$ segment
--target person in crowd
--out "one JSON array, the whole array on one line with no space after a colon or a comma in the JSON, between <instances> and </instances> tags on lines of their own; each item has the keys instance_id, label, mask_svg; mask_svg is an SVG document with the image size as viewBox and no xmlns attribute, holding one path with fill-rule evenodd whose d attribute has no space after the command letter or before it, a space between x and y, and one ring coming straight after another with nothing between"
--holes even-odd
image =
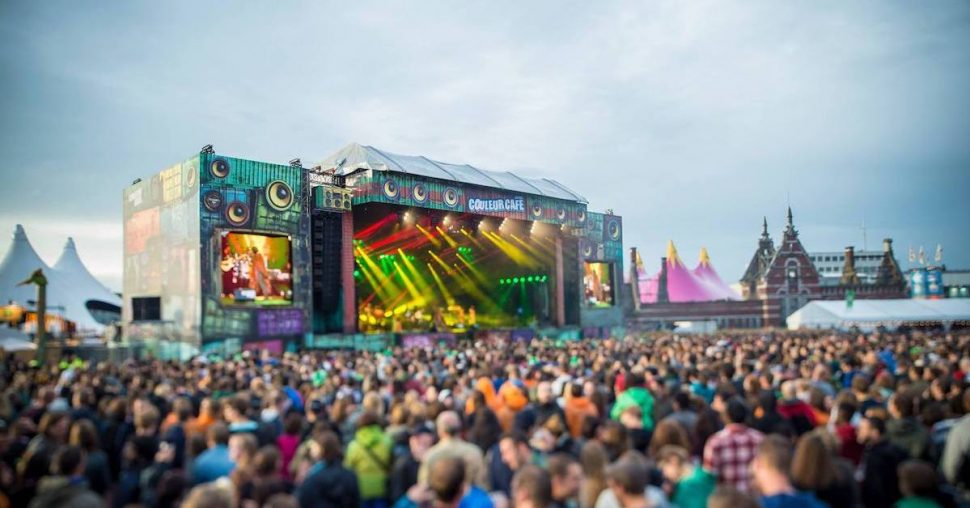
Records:
<instances>
[{"instance_id":1,"label":"person in crowd","mask_svg":"<svg viewBox=\"0 0 970 508\"><path fill-rule=\"evenodd\" d=\"M683 429L689 431L695 427L698 418L691 396L687 391L679 390L673 395L673 412L665 417L665 419L673 420L680 424Z\"/></svg>"},{"instance_id":2,"label":"person in crowd","mask_svg":"<svg viewBox=\"0 0 970 508\"><path fill-rule=\"evenodd\" d=\"M230 456L228 447L230 436L228 428L224 423L216 423L208 428L206 434L207 450L201 453L194 461L192 467L192 484L199 484L207 483L223 477L228 477L236 466Z\"/></svg>"},{"instance_id":3,"label":"person in crowd","mask_svg":"<svg viewBox=\"0 0 970 508\"><path fill-rule=\"evenodd\" d=\"M924 461L910 459L900 464L898 469L899 487L902 498L895 504L895 508L954 508L958 505L952 497L941 491L937 473L931 465Z\"/></svg>"},{"instance_id":4,"label":"person in crowd","mask_svg":"<svg viewBox=\"0 0 970 508\"><path fill-rule=\"evenodd\" d=\"M550 456L547 462L547 466L552 486L552 506L556 508L578 508L577 500L583 477L583 472L580 463L572 456L560 453Z\"/></svg>"},{"instance_id":5,"label":"person in crowd","mask_svg":"<svg viewBox=\"0 0 970 508\"><path fill-rule=\"evenodd\" d=\"M763 508L825 508L826 504L820 501L810 492L798 492L792 484L789 474L791 459L791 445L787 439L777 435L769 435L759 443L755 456L751 464L754 485L761 496L761 504Z\"/></svg>"},{"instance_id":6,"label":"person in crowd","mask_svg":"<svg viewBox=\"0 0 970 508\"><path fill-rule=\"evenodd\" d=\"M512 500L514 508L549 508L553 506L552 491L552 485L548 472L537 466L531 465L525 465L517 470L513 478L511 487L512 493Z\"/></svg>"},{"instance_id":7,"label":"person in crowd","mask_svg":"<svg viewBox=\"0 0 970 508\"><path fill-rule=\"evenodd\" d=\"M580 456L580 460L583 476L579 494L579 508L593 508L601 493L607 488L606 467L609 462L606 450L601 443L595 440L590 440L583 445Z\"/></svg>"},{"instance_id":8,"label":"person in crowd","mask_svg":"<svg viewBox=\"0 0 970 508\"><path fill-rule=\"evenodd\" d=\"M763 508L756 498L750 494L739 491L731 487L726 486L722 486L716 488L709 498L707 508Z\"/></svg>"},{"instance_id":9,"label":"person in crowd","mask_svg":"<svg viewBox=\"0 0 970 508\"><path fill-rule=\"evenodd\" d=\"M876 416L865 416L860 423L858 431L858 439L865 447L862 462L862 481L860 486L862 498L867 507L890 507L900 499L898 476L898 466L908 458L906 451L889 442L886 438L886 424L883 418Z\"/></svg>"},{"instance_id":10,"label":"person in crowd","mask_svg":"<svg viewBox=\"0 0 970 508\"><path fill-rule=\"evenodd\" d=\"M578 383L570 383L566 388L567 397L564 412L568 428L571 435L575 438L581 437L583 423L587 418L591 418L595 419L599 417L599 410L589 397L585 396L582 385Z\"/></svg>"},{"instance_id":11,"label":"person in crowd","mask_svg":"<svg viewBox=\"0 0 970 508\"><path fill-rule=\"evenodd\" d=\"M363 508L386 508L389 494L387 487L391 464L392 443L384 433L379 423L377 414L368 410L357 419L357 429L354 438L348 446L344 464L347 468L356 474L359 484L359 490Z\"/></svg>"},{"instance_id":12,"label":"person in crowd","mask_svg":"<svg viewBox=\"0 0 970 508\"><path fill-rule=\"evenodd\" d=\"M342 445L336 434L331 431L323 431L314 437L311 447L313 456L316 461L297 490L295 494L301 508L360 508L361 500L358 481L356 475L342 465Z\"/></svg>"},{"instance_id":13,"label":"person in crowd","mask_svg":"<svg viewBox=\"0 0 970 508\"><path fill-rule=\"evenodd\" d=\"M813 492L817 498L831 506L856 507L859 503L859 496L854 478L854 466L847 460L837 455L838 442L836 437L823 429L819 428L800 437L797 442L792 460L791 471L791 482L798 490Z\"/></svg>"},{"instance_id":14,"label":"person in crowd","mask_svg":"<svg viewBox=\"0 0 970 508\"><path fill-rule=\"evenodd\" d=\"M642 373L638 372L631 372L628 376L626 382L626 389L622 391L612 409L610 415L611 418L618 421L623 413L628 407L635 406L639 407L642 416L643 424L643 429L652 430L654 426L653 414L654 398L645 385L645 379Z\"/></svg>"},{"instance_id":15,"label":"person in crowd","mask_svg":"<svg viewBox=\"0 0 970 508\"><path fill-rule=\"evenodd\" d=\"M727 401L725 412L727 425L708 440L703 453L703 466L717 477L719 485L729 485L744 493L750 490L751 470L750 465L756 450L763 438L763 434L747 426L748 410L743 401L735 397Z\"/></svg>"},{"instance_id":16,"label":"person in crowd","mask_svg":"<svg viewBox=\"0 0 970 508\"><path fill-rule=\"evenodd\" d=\"M798 436L805 434L814 428L816 424L815 413L812 407L804 401L798 398L797 393L797 386L795 381L790 380L784 382L781 386L782 401L777 406L778 413L784 418L790 422Z\"/></svg>"},{"instance_id":17,"label":"person in crowd","mask_svg":"<svg viewBox=\"0 0 970 508\"><path fill-rule=\"evenodd\" d=\"M112 478L107 455L101 450L98 435L93 422L90 418L83 418L75 421L71 427L69 437L69 444L81 449L85 455L85 467L84 474L89 488L95 493L104 497L108 492L112 484Z\"/></svg>"},{"instance_id":18,"label":"person in crowd","mask_svg":"<svg viewBox=\"0 0 970 508\"><path fill-rule=\"evenodd\" d=\"M916 459L931 459L931 438L928 430L916 417L916 399L908 389L897 393L890 397L887 405L890 418L886 423L886 437L889 442L906 451L909 457Z\"/></svg>"},{"instance_id":19,"label":"person in crowd","mask_svg":"<svg viewBox=\"0 0 970 508\"><path fill-rule=\"evenodd\" d=\"M484 487L488 484L482 451L475 445L461 439L460 434L462 429L461 420L457 413L453 411L446 411L439 414L435 422L435 426L439 441L428 450L419 470L418 483L427 484L428 467L439 457L455 456L461 458L466 470L466 478L474 484L480 487Z\"/></svg>"},{"instance_id":20,"label":"person in crowd","mask_svg":"<svg viewBox=\"0 0 970 508\"><path fill-rule=\"evenodd\" d=\"M390 499L395 500L401 499L418 481L418 475L421 464L434 441L434 431L430 426L422 424L416 426L410 431L408 439L408 450L397 458L391 471Z\"/></svg>"},{"instance_id":21,"label":"person in crowd","mask_svg":"<svg viewBox=\"0 0 970 508\"><path fill-rule=\"evenodd\" d=\"M778 410L776 394L770 390L766 390L758 394L756 409L756 415L751 426L755 429L764 434L769 434L774 433L789 436L795 436L796 432L795 428L791 420L782 415Z\"/></svg>"},{"instance_id":22,"label":"person in crowd","mask_svg":"<svg viewBox=\"0 0 970 508\"><path fill-rule=\"evenodd\" d=\"M615 499L615 506L622 508L649 508L653 505L647 497L646 491L648 484L647 480L649 472L646 462L642 457L636 457L634 451L607 467L607 480L609 491ZM597 508L601 508L605 504L602 500L597 502Z\"/></svg>"},{"instance_id":23,"label":"person in crowd","mask_svg":"<svg viewBox=\"0 0 970 508\"><path fill-rule=\"evenodd\" d=\"M692 461L687 448L676 445L666 445L659 449L656 455L658 464L669 487L670 501L679 508L703 508L707 506L708 499L716 487L716 479L701 467L695 465Z\"/></svg>"},{"instance_id":24,"label":"person in crowd","mask_svg":"<svg viewBox=\"0 0 970 508\"><path fill-rule=\"evenodd\" d=\"M965 415L956 422L950 431L944 448L940 466L945 479L963 492L965 497L970 498L970 386L963 391L962 398Z\"/></svg>"}]
</instances>

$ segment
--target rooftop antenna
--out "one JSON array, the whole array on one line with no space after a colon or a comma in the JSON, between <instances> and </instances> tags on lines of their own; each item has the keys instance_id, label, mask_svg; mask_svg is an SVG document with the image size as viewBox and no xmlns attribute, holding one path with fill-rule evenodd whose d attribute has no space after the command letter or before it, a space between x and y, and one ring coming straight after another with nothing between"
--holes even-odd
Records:
<instances>
[{"instance_id":1,"label":"rooftop antenna","mask_svg":"<svg viewBox=\"0 0 970 508\"><path fill-rule=\"evenodd\" d=\"M863 250L867 252L867 229L865 221L865 215L863 212L863 216L861 228L863 237Z\"/></svg>"}]
</instances>

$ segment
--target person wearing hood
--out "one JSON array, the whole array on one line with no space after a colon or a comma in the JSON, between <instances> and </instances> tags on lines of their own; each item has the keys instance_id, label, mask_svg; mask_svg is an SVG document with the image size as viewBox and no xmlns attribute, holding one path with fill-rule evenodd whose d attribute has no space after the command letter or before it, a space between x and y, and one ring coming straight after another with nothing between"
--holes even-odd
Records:
<instances>
[{"instance_id":1,"label":"person wearing hood","mask_svg":"<svg viewBox=\"0 0 970 508\"><path fill-rule=\"evenodd\" d=\"M583 422L589 417L598 418L599 414L597 407L589 398L584 396L582 384L574 384L568 386L566 390L567 395L564 413L567 426L571 435L575 438L579 438L582 433Z\"/></svg>"},{"instance_id":2,"label":"person wearing hood","mask_svg":"<svg viewBox=\"0 0 970 508\"><path fill-rule=\"evenodd\" d=\"M889 400L888 409L891 419L886 422L886 437L889 442L906 451L911 459L929 459L931 450L931 437L928 430L915 418L914 397L906 392L894 394Z\"/></svg>"},{"instance_id":3,"label":"person wearing hood","mask_svg":"<svg viewBox=\"0 0 970 508\"><path fill-rule=\"evenodd\" d=\"M388 493L387 484L388 476L392 462L392 442L384 433L378 422L378 416L370 411L366 411L357 419L357 428L354 438L348 446L344 466L357 475L361 502L361 506L365 508L385 508L387 504Z\"/></svg>"},{"instance_id":4,"label":"person wearing hood","mask_svg":"<svg viewBox=\"0 0 970 508\"><path fill-rule=\"evenodd\" d=\"M645 381L644 377L641 373L631 372L626 379L627 388L620 394L611 410L610 416L614 420L619 421L622 414L628 407L636 405L640 408L642 414L644 430L652 430L654 426L653 415L654 398L645 385Z\"/></svg>"}]
</instances>

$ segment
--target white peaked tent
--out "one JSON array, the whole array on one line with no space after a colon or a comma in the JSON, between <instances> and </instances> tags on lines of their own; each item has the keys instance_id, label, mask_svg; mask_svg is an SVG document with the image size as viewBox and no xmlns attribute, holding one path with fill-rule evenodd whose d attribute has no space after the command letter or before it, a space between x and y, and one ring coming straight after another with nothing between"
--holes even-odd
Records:
<instances>
[{"instance_id":1,"label":"white peaked tent","mask_svg":"<svg viewBox=\"0 0 970 508\"><path fill-rule=\"evenodd\" d=\"M855 300L852 308L848 308L844 300L830 301L814 301L807 304L787 318L788 328L793 330L802 328L815 329L846 329L854 327L864 330L871 330L878 327L884 327L891 330L903 326L917 324L940 324L946 327L958 322L970 322L970 299L944 299L936 300L893 299L889 300Z\"/></svg>"},{"instance_id":2,"label":"white peaked tent","mask_svg":"<svg viewBox=\"0 0 970 508\"><path fill-rule=\"evenodd\" d=\"M48 289L48 306L63 306L63 310L55 310L51 312L59 313L76 324L80 335L99 335L103 330L105 325L97 321L88 308L89 302L98 302L99 307L105 305L120 308L122 303L121 298L106 287L93 276L79 258L73 239L69 237L61 254L53 267L54 277L53 288Z\"/></svg>"},{"instance_id":3,"label":"white peaked tent","mask_svg":"<svg viewBox=\"0 0 970 508\"><path fill-rule=\"evenodd\" d=\"M11 246L0 265L0 303L5 304L10 300L28 308L32 308L28 301L36 299L36 286L16 286L38 268L42 269L48 280L47 295L48 313L60 316L75 323L80 336L95 336L103 333L105 325L97 320L89 309L89 303L98 308L121 308L121 299L102 284L89 272L78 256L73 239L69 238L60 257L52 268L43 262L31 245L22 226L17 225Z\"/></svg>"},{"instance_id":4,"label":"white peaked tent","mask_svg":"<svg viewBox=\"0 0 970 508\"><path fill-rule=\"evenodd\" d=\"M0 305L6 305L9 301L13 301L23 306L27 305L26 301L36 299L36 286L18 286L19 283L26 279L37 269L42 269L49 279L52 270L38 255L30 243L22 226L18 224L15 229L11 245L0 264Z\"/></svg>"}]
</instances>

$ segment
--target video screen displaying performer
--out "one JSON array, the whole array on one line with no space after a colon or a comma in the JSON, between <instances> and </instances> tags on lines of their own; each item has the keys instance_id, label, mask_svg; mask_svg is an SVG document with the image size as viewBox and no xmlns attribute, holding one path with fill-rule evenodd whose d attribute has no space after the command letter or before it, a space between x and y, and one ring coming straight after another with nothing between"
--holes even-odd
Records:
<instances>
[{"instance_id":1,"label":"video screen displaying performer","mask_svg":"<svg viewBox=\"0 0 970 508\"><path fill-rule=\"evenodd\" d=\"M586 262L584 272L584 300L586 305L594 307L608 307L614 305L614 299L612 283L612 271L613 266L611 263L593 262Z\"/></svg>"},{"instance_id":2,"label":"video screen displaying performer","mask_svg":"<svg viewBox=\"0 0 970 508\"><path fill-rule=\"evenodd\" d=\"M290 255L290 240L285 236L275 236L228 232L221 237L221 247L222 255L220 265L222 280L222 303L234 305L257 305L262 306L287 305L292 302L292 269Z\"/></svg>"}]
</instances>

